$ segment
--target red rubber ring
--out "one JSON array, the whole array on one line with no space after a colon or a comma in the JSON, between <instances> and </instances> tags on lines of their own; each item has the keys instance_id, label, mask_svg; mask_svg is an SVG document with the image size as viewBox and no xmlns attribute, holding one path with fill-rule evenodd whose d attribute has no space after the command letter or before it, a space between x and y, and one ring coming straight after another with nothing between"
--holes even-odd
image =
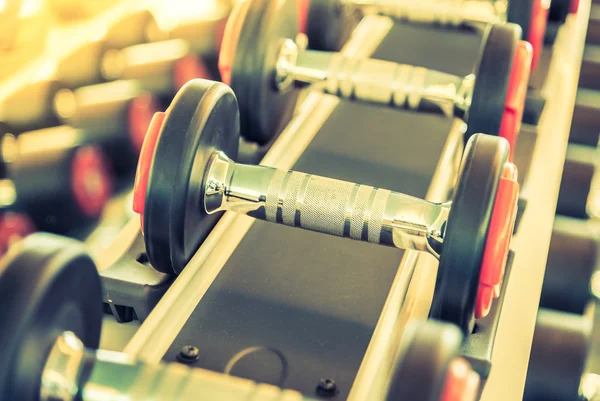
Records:
<instances>
[{"instance_id":1,"label":"red rubber ring","mask_svg":"<svg viewBox=\"0 0 600 401\"><path fill-rule=\"evenodd\" d=\"M528 84L529 80L532 51L531 45L524 41L520 41L516 49L507 92L503 116L500 128L500 136L508 140L510 147L510 153L509 160L512 161L514 156L514 151L521 126L521 122L525 106Z\"/></svg>"},{"instance_id":2,"label":"red rubber ring","mask_svg":"<svg viewBox=\"0 0 600 401\"><path fill-rule=\"evenodd\" d=\"M108 170L108 162L102 151L96 146L89 145L77 149L74 156L71 167L71 184L73 193L78 206L85 215L91 218L95 218L100 215L105 205L110 198L112 191L112 180Z\"/></svg>"},{"instance_id":3,"label":"red rubber ring","mask_svg":"<svg viewBox=\"0 0 600 401\"><path fill-rule=\"evenodd\" d=\"M475 312L475 318L480 319L488 315L495 294L495 287L500 284L503 276L517 213L517 205L519 192L518 173L516 166L508 162L504 167L503 174L500 181L491 217L481 269Z\"/></svg>"},{"instance_id":4,"label":"red rubber ring","mask_svg":"<svg viewBox=\"0 0 600 401\"><path fill-rule=\"evenodd\" d=\"M178 91L188 82L197 78L208 79L212 79L211 75L207 67L202 60L194 55L187 55L177 62L174 67L174 82L176 90Z\"/></svg>"},{"instance_id":5,"label":"red rubber ring","mask_svg":"<svg viewBox=\"0 0 600 401\"><path fill-rule=\"evenodd\" d=\"M231 84L231 71L242 27L252 1L241 1L235 5L227 21L222 40L218 64L222 82L230 86Z\"/></svg>"},{"instance_id":6,"label":"red rubber ring","mask_svg":"<svg viewBox=\"0 0 600 401\"><path fill-rule=\"evenodd\" d=\"M13 243L35 232L36 229L33 223L26 214L11 212L7 212L0 216L0 258L4 256Z\"/></svg>"},{"instance_id":7,"label":"red rubber ring","mask_svg":"<svg viewBox=\"0 0 600 401\"><path fill-rule=\"evenodd\" d=\"M222 44L225 31L228 19L227 17L219 21L216 26L215 33L215 44L216 54L219 54L221 49Z\"/></svg>"},{"instance_id":8,"label":"red rubber ring","mask_svg":"<svg viewBox=\"0 0 600 401\"><path fill-rule=\"evenodd\" d=\"M534 0L533 8L530 23L530 27L527 40L533 47L533 58L531 62L531 70L534 71L536 70L543 50L545 33L547 28L547 24L550 5L550 0ZM512 0L515 1L523 1L521 0Z\"/></svg>"},{"instance_id":9,"label":"red rubber ring","mask_svg":"<svg viewBox=\"0 0 600 401\"><path fill-rule=\"evenodd\" d=\"M140 224L143 229L143 220L147 187L150 170L156 146L166 114L162 111L154 114L145 137L140 154L135 177L133 195L133 211L140 215Z\"/></svg>"},{"instance_id":10,"label":"red rubber ring","mask_svg":"<svg viewBox=\"0 0 600 401\"><path fill-rule=\"evenodd\" d=\"M440 401L475 401L477 397L479 382L479 375L473 371L469 363L464 358L455 358L449 365Z\"/></svg>"},{"instance_id":11,"label":"red rubber ring","mask_svg":"<svg viewBox=\"0 0 600 401\"><path fill-rule=\"evenodd\" d=\"M570 7L570 13L575 14L578 12L579 5L580 1L578 0L571 0Z\"/></svg>"},{"instance_id":12,"label":"red rubber ring","mask_svg":"<svg viewBox=\"0 0 600 401\"><path fill-rule=\"evenodd\" d=\"M297 0L298 18L298 25L299 33L307 34L307 21L308 15L310 8L310 0Z\"/></svg>"},{"instance_id":13,"label":"red rubber ring","mask_svg":"<svg viewBox=\"0 0 600 401\"><path fill-rule=\"evenodd\" d=\"M155 96L150 93L144 93L132 100L129 106L128 113L129 132L132 145L138 154L141 150L148 127L154 114L159 111L158 102Z\"/></svg>"}]
</instances>

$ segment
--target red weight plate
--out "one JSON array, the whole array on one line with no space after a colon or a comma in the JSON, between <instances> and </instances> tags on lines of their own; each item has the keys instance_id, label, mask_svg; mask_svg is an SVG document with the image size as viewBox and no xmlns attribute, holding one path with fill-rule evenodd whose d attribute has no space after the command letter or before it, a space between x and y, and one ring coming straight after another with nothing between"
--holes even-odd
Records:
<instances>
[{"instance_id":1,"label":"red weight plate","mask_svg":"<svg viewBox=\"0 0 600 401\"><path fill-rule=\"evenodd\" d=\"M158 140L165 116L164 112L159 112L154 114L150 124L142 146L136 172L133 195L133 211L140 215L140 224L143 228L144 211L145 207L145 201L148 178L156 144Z\"/></svg>"},{"instance_id":2,"label":"red weight plate","mask_svg":"<svg viewBox=\"0 0 600 401\"><path fill-rule=\"evenodd\" d=\"M450 363L444 386L442 393L441 401L476 401L479 383L479 376L472 369L469 363L464 358L456 358Z\"/></svg>"},{"instance_id":3,"label":"red weight plate","mask_svg":"<svg viewBox=\"0 0 600 401\"><path fill-rule=\"evenodd\" d=\"M517 137L521 127L521 122L525 105L530 72L530 68L532 56L532 47L528 42L520 41L516 49L508 87L502 120L500 127L500 136L505 138L509 141L510 147L510 155L509 160L513 160L515 145L516 147Z\"/></svg>"},{"instance_id":4,"label":"red weight plate","mask_svg":"<svg viewBox=\"0 0 600 401\"><path fill-rule=\"evenodd\" d=\"M489 312L492 302L495 297L495 287L501 282L504 271L516 218L519 187L517 180L518 174L516 166L511 163L507 163L504 168L502 177L499 184L491 219L483 258L475 311L475 318L484 318Z\"/></svg>"},{"instance_id":5,"label":"red weight plate","mask_svg":"<svg viewBox=\"0 0 600 401\"><path fill-rule=\"evenodd\" d=\"M231 72L239 38L244 21L251 4L251 1L242 1L236 4L229 17L225 28L218 61L222 82L229 86L231 83Z\"/></svg>"},{"instance_id":6,"label":"red weight plate","mask_svg":"<svg viewBox=\"0 0 600 401\"><path fill-rule=\"evenodd\" d=\"M82 212L87 216L94 219L100 215L112 192L112 180L108 170L108 162L101 150L95 146L88 145L84 147L77 149L71 167L71 180L72 190L76 200Z\"/></svg>"}]
</instances>

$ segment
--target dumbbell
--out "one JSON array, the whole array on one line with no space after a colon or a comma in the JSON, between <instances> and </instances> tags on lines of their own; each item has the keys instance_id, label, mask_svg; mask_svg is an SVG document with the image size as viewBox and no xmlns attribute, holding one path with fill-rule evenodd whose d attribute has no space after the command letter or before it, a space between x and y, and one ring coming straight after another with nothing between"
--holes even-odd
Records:
<instances>
[{"instance_id":1,"label":"dumbbell","mask_svg":"<svg viewBox=\"0 0 600 401\"><path fill-rule=\"evenodd\" d=\"M107 83L78 88L74 90L62 89L54 97L54 110L61 123L66 124L60 128L51 128L58 139L67 135L75 135L84 143L101 145L105 153L110 159L116 173L123 173L129 171L136 163L149 124L154 113L159 111L158 99L152 94L143 90L142 85L136 81L115 81ZM62 137L59 132L63 133Z\"/></svg>"},{"instance_id":2,"label":"dumbbell","mask_svg":"<svg viewBox=\"0 0 600 401\"><path fill-rule=\"evenodd\" d=\"M525 386L523 401L596 401L600 395L600 376L584 373L592 339L590 335L590 317L556 311L551 309L540 309L537 318Z\"/></svg>"},{"instance_id":3,"label":"dumbbell","mask_svg":"<svg viewBox=\"0 0 600 401\"><path fill-rule=\"evenodd\" d=\"M41 0L26 1L20 0L4 0L0 9L0 60L0 79L10 76L18 71L41 54L45 46L49 26L45 2Z\"/></svg>"},{"instance_id":4,"label":"dumbbell","mask_svg":"<svg viewBox=\"0 0 600 401\"><path fill-rule=\"evenodd\" d=\"M592 297L590 286L594 272L598 269L598 264L600 256L600 243L595 222L591 220L583 220L570 218L557 215L554 222L544 280L540 300L540 307L552 309L577 314L583 314Z\"/></svg>"},{"instance_id":5,"label":"dumbbell","mask_svg":"<svg viewBox=\"0 0 600 401\"><path fill-rule=\"evenodd\" d=\"M4 210L0 212L0 259L4 256L14 243L35 232L36 230L35 226L26 213ZM2 181L0 181L0 188L3 187Z\"/></svg>"},{"instance_id":6,"label":"dumbbell","mask_svg":"<svg viewBox=\"0 0 600 401\"><path fill-rule=\"evenodd\" d=\"M2 136L1 145L1 168L3 172L0 191L4 197L2 208L6 210L15 210L25 212L39 230L65 232L82 223L99 217L110 196L112 188L112 178L105 155L99 147L80 143L75 135L64 135L59 138L53 136L52 129L44 133L33 135L22 134L17 138L8 133Z\"/></svg>"},{"instance_id":7,"label":"dumbbell","mask_svg":"<svg viewBox=\"0 0 600 401\"><path fill-rule=\"evenodd\" d=\"M354 60L339 53L299 50L293 40L297 34L297 10L292 0L276 2L264 0L249 0L236 5L227 23L219 61L219 67L223 82L231 86L239 101L243 133L247 139L262 143L269 142L296 97L290 87L322 82L324 91L341 97L375 103L391 107L435 112L464 119L467 123L466 138L480 132L503 136L514 146L522 117L529 73L530 45L518 40L518 27L511 25L495 25L490 27L483 45L481 61L477 69L465 78L433 70L381 60L369 59Z\"/></svg>"},{"instance_id":8,"label":"dumbbell","mask_svg":"<svg viewBox=\"0 0 600 401\"><path fill-rule=\"evenodd\" d=\"M550 0L423 0L416 2L409 0L299 0L300 30L308 36L309 46L317 50L334 50L338 41L345 42L351 33L347 27L352 25L352 15L358 11L364 14L376 13L385 15L400 21L404 21L453 27L466 27L484 31L487 25L507 22L517 24L522 28L523 36L533 47L532 69L536 69L542 51Z\"/></svg>"},{"instance_id":9,"label":"dumbbell","mask_svg":"<svg viewBox=\"0 0 600 401\"><path fill-rule=\"evenodd\" d=\"M214 0L191 3L185 0L176 0L160 5L156 13L156 22L147 26L146 36L150 42L154 42L175 39L182 39L186 41L194 53L206 57L217 55L220 47L226 21L231 9L230 1Z\"/></svg>"},{"instance_id":10,"label":"dumbbell","mask_svg":"<svg viewBox=\"0 0 600 401\"><path fill-rule=\"evenodd\" d=\"M79 19L90 18L103 12L107 9L115 4L115 0L105 0L86 2L80 2L76 0L49 0L48 2L55 15L64 20L75 20Z\"/></svg>"},{"instance_id":11,"label":"dumbbell","mask_svg":"<svg viewBox=\"0 0 600 401\"><path fill-rule=\"evenodd\" d=\"M107 51L116 51L134 45L145 42L145 29L154 21L152 13L146 10L141 10L123 16L107 26L103 26L92 34L90 38L56 60L56 70L54 78L61 82L62 86L73 88L99 83L103 81L101 64L103 56Z\"/></svg>"},{"instance_id":12,"label":"dumbbell","mask_svg":"<svg viewBox=\"0 0 600 401\"><path fill-rule=\"evenodd\" d=\"M557 202L556 213L561 215L578 218L588 218L594 215L598 210L596 198L597 184L596 172L598 163L598 157L599 153L597 148L588 146L574 144L570 144L567 149L564 167L560 185L559 194Z\"/></svg>"},{"instance_id":13,"label":"dumbbell","mask_svg":"<svg viewBox=\"0 0 600 401\"><path fill-rule=\"evenodd\" d=\"M41 401L101 400L123 398L130 400L167 399L174 401L196 400L200 397L213 400L292 401L317 399L294 391L201 369L193 369L176 363L149 365L122 353L98 350L102 318L101 285L96 266L80 242L42 233L32 235L16 245L0 265L0 299L5 307L0 310L0 347L3 357L0 363L0 400ZM390 353L390 372L375 389L372 400L412 401L416 399L431 401L475 401L480 379L466 361L459 356L462 335L455 326L433 321L415 322L409 324Z\"/></svg>"},{"instance_id":14,"label":"dumbbell","mask_svg":"<svg viewBox=\"0 0 600 401\"><path fill-rule=\"evenodd\" d=\"M103 55L101 63L102 74L105 80L136 80L140 82L142 88L160 97L170 99L188 81L194 78L210 78L210 73L206 66L196 55L192 53L188 44L182 39L164 41L135 45L119 50L115 49L109 50Z\"/></svg>"},{"instance_id":15,"label":"dumbbell","mask_svg":"<svg viewBox=\"0 0 600 401\"><path fill-rule=\"evenodd\" d=\"M195 79L182 88L167 111L154 116L142 149L135 182L133 208L140 216L148 256L153 267L165 273L179 273L208 234L221 212L229 210L262 220L401 249L414 249L430 253L440 260L432 316L458 325L467 333L474 317L481 317L487 314L500 284L516 214L518 191L516 166L508 162L509 147L506 140L488 135L475 135L468 141L452 203L437 204L387 190L300 173L259 166L237 164L228 157L236 158L240 126L237 104L232 91L225 84Z\"/></svg>"}]
</instances>

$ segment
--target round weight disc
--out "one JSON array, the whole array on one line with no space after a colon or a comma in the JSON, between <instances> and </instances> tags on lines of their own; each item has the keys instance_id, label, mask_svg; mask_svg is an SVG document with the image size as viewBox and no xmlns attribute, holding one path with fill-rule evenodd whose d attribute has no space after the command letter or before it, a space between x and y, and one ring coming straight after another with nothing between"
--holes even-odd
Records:
<instances>
[{"instance_id":1,"label":"round weight disc","mask_svg":"<svg viewBox=\"0 0 600 401\"><path fill-rule=\"evenodd\" d=\"M99 344L102 315L102 296L100 280L94 263L81 244L76 241L49 234L38 233L30 236L13 247L0 264L0 295L2 307L0 311L0 350L2 357L0 361L0 400L38 401L42 372L47 356L57 337L65 331L70 331L76 334L86 347L96 348Z\"/></svg>"},{"instance_id":2,"label":"round weight disc","mask_svg":"<svg viewBox=\"0 0 600 401\"><path fill-rule=\"evenodd\" d=\"M532 21L532 17L535 7L535 3L542 0L509 0L507 12L507 22L516 24L522 28L522 38L528 38L530 30L530 25Z\"/></svg>"},{"instance_id":3,"label":"round weight disc","mask_svg":"<svg viewBox=\"0 0 600 401\"><path fill-rule=\"evenodd\" d=\"M350 7L344 7L339 0L310 0L308 14L306 22L306 32L309 41L308 44L310 49L326 51L339 51L348 40L360 20L352 13L348 11Z\"/></svg>"},{"instance_id":4,"label":"round weight disc","mask_svg":"<svg viewBox=\"0 0 600 401\"><path fill-rule=\"evenodd\" d=\"M459 180L455 190L449 215L439 264L436 284L430 317L457 324L467 336L472 328L475 305L486 242L493 208L499 183L509 154L509 146L506 140L493 136L477 134L471 137L466 146L459 174Z\"/></svg>"},{"instance_id":5,"label":"round weight disc","mask_svg":"<svg viewBox=\"0 0 600 401\"><path fill-rule=\"evenodd\" d=\"M480 61L475 72L475 86L473 91L472 102L468 112L467 121L467 131L464 136L467 140L473 135L479 133L494 135L499 135L505 108L514 57L520 39L521 31L517 25L511 24L498 24L490 26L484 37Z\"/></svg>"},{"instance_id":6,"label":"round weight disc","mask_svg":"<svg viewBox=\"0 0 600 401\"><path fill-rule=\"evenodd\" d=\"M203 209L203 177L211 156L216 151L221 151L234 160L237 158L239 139L239 116L236 99L230 88L221 83L199 79L191 81L180 90L167 111L154 149L150 149L154 155L150 163L145 194L145 203L143 217L143 226L146 248L148 255L153 267L164 273L180 273L211 230L220 214L208 216Z\"/></svg>"},{"instance_id":7,"label":"round weight disc","mask_svg":"<svg viewBox=\"0 0 600 401\"><path fill-rule=\"evenodd\" d=\"M430 320L430 321L409 323L405 332L406 339L402 339L403 345L395 356L391 376L391 381L386 394L386 401L410 401L414 400L433 401L440 401L446 379L449 366L453 359L459 355L463 337L460 331L453 325Z\"/></svg>"},{"instance_id":8,"label":"round weight disc","mask_svg":"<svg viewBox=\"0 0 600 401\"><path fill-rule=\"evenodd\" d=\"M589 327L589 321L585 316L541 308L538 312L531 350L523 399L525 401L551 400L580 401L579 390L580 382L586 366L586 361L591 348L591 337Z\"/></svg>"},{"instance_id":9,"label":"round weight disc","mask_svg":"<svg viewBox=\"0 0 600 401\"><path fill-rule=\"evenodd\" d=\"M249 140L264 144L268 142L277 134L277 130L291 119L297 95L297 90L281 92L275 86L275 68L280 47L285 39L295 40L298 32L297 6L294 0L273 1L269 0L248 0L237 5L227 23L219 61L219 67L225 83L229 84L235 93L239 103L242 135Z\"/></svg>"},{"instance_id":10,"label":"round weight disc","mask_svg":"<svg viewBox=\"0 0 600 401\"><path fill-rule=\"evenodd\" d=\"M513 0L509 2L508 11L508 22L518 24L522 29L522 38L530 43L534 49L532 69L536 68L543 49L544 41L547 25L549 11L550 1L546 0Z\"/></svg>"}]
</instances>

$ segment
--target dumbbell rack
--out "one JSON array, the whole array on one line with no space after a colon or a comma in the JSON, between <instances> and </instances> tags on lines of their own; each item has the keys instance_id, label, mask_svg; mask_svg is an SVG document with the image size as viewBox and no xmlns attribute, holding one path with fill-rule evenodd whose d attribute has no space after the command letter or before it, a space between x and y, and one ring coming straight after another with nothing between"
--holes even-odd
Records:
<instances>
[{"instance_id":1,"label":"dumbbell rack","mask_svg":"<svg viewBox=\"0 0 600 401\"><path fill-rule=\"evenodd\" d=\"M523 189L528 199L528 206L512 244L515 256L496 340L492 372L485 389L482 400L518 400L522 393L549 243L554 213L562 171L577 84L590 5L590 0L581 2L579 13L575 16L571 16L560 30L553 51L553 60L544 91L547 101L539 123L535 153L529 170L527 184ZM205 272L188 268L177 280L157 309L142 326L152 327L152 322L160 320L160 313L170 303L186 304L194 301L184 293L176 294L183 288L197 296L201 291ZM156 362L162 358L160 346L162 331L141 330L125 349L147 360ZM127 225L99 260L101 268L111 265L115 258L139 232L138 219L134 218ZM106 319L104 341L109 343L108 348L119 348L113 344L122 340L131 329L137 329L136 325L116 325L113 319ZM271 155L290 154L282 150L289 148L291 139L282 136L264 160L263 164L293 163L284 157L276 158ZM211 239L219 234L233 217L226 215L190 264L195 264L212 250ZM110 21L137 2L126 2L97 21L98 27ZM163 323L174 331L183 325L183 321L174 321L172 326L165 319ZM63 38L72 36L73 30L65 30ZM6 90L10 90L10 86L1 86L0 95ZM242 232L238 238L228 238L229 241L241 240ZM212 252L209 257L218 258L217 252ZM296 144L300 150L303 144Z\"/></svg>"},{"instance_id":2,"label":"dumbbell rack","mask_svg":"<svg viewBox=\"0 0 600 401\"><path fill-rule=\"evenodd\" d=\"M526 184L523 188L529 203L512 246L515 256L496 339L492 371L483 394L483 400L506 400L519 399L522 393L547 253L574 102L589 10L589 2L583 2L576 17L571 16L561 29L554 45L552 61L546 84L542 91L547 101L538 125L536 145ZM218 272L199 268L205 267L221 257L216 238L226 231L228 225L233 223L234 216L225 215L183 274L178 278L161 302L126 348L127 352L135 354L148 361L159 361L169 344L164 345L165 336L170 336L165 330L160 330L158 322L175 333L185 324L186 312L175 316L166 314L167 311L181 308L192 309L207 289L203 284ZM284 133L265 158L263 164L283 166L291 163L289 151L285 157L274 157L282 154L281 149L300 149L307 144L295 142ZM241 241L244 231L238 227L237 235L226 237L231 244ZM243 223L249 226L251 222L242 217ZM136 232L135 226L131 224L131 233ZM310 95L304 106L309 107Z\"/></svg>"}]
</instances>

